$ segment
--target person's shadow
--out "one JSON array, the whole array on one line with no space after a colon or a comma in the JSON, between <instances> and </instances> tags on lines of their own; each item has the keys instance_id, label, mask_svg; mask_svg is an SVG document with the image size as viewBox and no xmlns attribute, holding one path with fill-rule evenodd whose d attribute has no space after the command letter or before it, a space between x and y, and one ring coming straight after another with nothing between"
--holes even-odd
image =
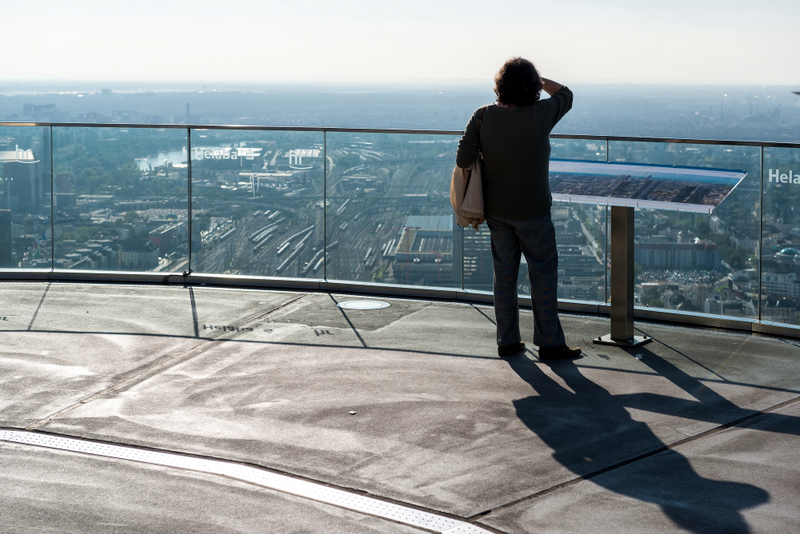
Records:
<instances>
[{"instance_id":1,"label":"person's shadow","mask_svg":"<svg viewBox=\"0 0 800 534\"><path fill-rule=\"evenodd\" d=\"M559 361L546 364L567 384L567 389L551 378L534 362L523 354L507 360L512 369L535 390L538 395L514 401L517 414L527 427L552 449L554 458L577 475L615 493L658 505L673 522L691 532L745 533L751 531L740 511L769 501L769 494L761 488L748 484L707 479L699 475L684 456L664 444L645 423L634 421L625 407L631 399L627 396L615 396L585 377L572 361Z\"/></svg>"}]
</instances>

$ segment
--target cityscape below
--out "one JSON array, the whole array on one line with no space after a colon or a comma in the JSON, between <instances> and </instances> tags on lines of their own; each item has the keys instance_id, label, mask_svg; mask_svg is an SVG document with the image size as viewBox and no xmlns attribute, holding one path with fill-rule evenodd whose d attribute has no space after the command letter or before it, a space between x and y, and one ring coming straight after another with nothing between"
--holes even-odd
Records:
<instances>
[{"instance_id":1,"label":"cityscape below","mask_svg":"<svg viewBox=\"0 0 800 534\"><path fill-rule=\"evenodd\" d=\"M190 267L198 273L333 279L492 291L492 273L488 231L456 227L449 203L449 182L459 136L424 134L425 129L460 130L476 107L491 101L491 91L475 88L350 90L303 87L297 90L155 91L26 91L1 88L0 125L0 267L5 268L183 272ZM682 311L751 318L800 325L800 148L764 148L739 145L623 141L609 143L557 137L552 140L553 158L601 168L607 162L631 172L608 177L556 165L550 168L559 251L559 299L604 302L608 297L608 210L605 202L564 202L565 197L587 193L638 200L682 202L705 210L672 211L651 206L637 208L635 221L636 305ZM674 88L654 86L600 86L575 89L577 105L558 127L557 133L800 142L800 98L788 88ZM216 124L420 129L419 134L226 129L203 129ZM192 124L190 146L186 129L61 126L50 128L23 124L27 121L174 125ZM646 167L705 170L667 185L664 176L636 173ZM715 174L746 178L712 184L697 180ZM524 258L518 291L529 294Z\"/></svg>"}]
</instances>

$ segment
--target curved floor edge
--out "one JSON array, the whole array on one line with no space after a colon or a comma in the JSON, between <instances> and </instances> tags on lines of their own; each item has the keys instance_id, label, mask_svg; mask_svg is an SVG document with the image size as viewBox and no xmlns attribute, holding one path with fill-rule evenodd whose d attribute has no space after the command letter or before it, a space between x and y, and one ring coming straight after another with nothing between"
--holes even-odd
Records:
<instances>
[{"instance_id":1,"label":"curved floor edge","mask_svg":"<svg viewBox=\"0 0 800 534\"><path fill-rule=\"evenodd\" d=\"M223 476L281 492L342 508L443 534L487 534L491 532L470 523L348 492L343 490L266 471L253 467L224 461L199 458L172 453L160 452L94 442L89 440L62 437L32 432L12 430L0 430L0 441L41 447L150 464Z\"/></svg>"}]
</instances>

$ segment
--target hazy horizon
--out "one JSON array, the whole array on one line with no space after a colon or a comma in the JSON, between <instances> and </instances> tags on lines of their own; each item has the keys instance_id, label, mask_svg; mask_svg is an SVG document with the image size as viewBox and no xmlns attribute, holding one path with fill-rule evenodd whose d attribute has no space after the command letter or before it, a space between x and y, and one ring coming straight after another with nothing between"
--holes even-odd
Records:
<instances>
[{"instance_id":1,"label":"hazy horizon","mask_svg":"<svg viewBox=\"0 0 800 534\"><path fill-rule=\"evenodd\" d=\"M443 82L424 84L326 84L322 83L242 84L137 84L76 82L74 86L57 82L32 84L0 84L0 121L18 122L152 124L227 124L277 126L346 127L462 130L474 110L495 100L491 83L450 84ZM637 136L800 142L800 97L791 93L792 86L749 86L634 84L576 84L569 84L575 94L574 108L556 128L556 133L592 135Z\"/></svg>"},{"instance_id":2,"label":"hazy horizon","mask_svg":"<svg viewBox=\"0 0 800 534\"><path fill-rule=\"evenodd\" d=\"M492 90L494 80L406 80L402 82L385 81L339 82L286 81L282 82L246 82L202 80L98 80L0 80L0 95L79 93L92 94L107 90L122 93L153 92L199 93L206 92L272 92L293 89L309 92L340 92L345 93L450 90L473 91ZM800 91L800 84L743 84L636 82L594 82L575 80L565 81L565 85L612 90L638 88L660 91L673 91L687 89L697 89L705 91L729 89L759 91L769 90L791 92Z\"/></svg>"}]
</instances>

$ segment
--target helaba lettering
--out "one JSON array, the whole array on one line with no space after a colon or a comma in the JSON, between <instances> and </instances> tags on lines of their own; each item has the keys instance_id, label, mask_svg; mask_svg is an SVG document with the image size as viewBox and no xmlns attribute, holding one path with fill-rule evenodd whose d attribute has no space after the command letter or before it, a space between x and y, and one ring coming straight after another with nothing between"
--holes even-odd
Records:
<instances>
[{"instance_id":1,"label":"helaba lettering","mask_svg":"<svg viewBox=\"0 0 800 534\"><path fill-rule=\"evenodd\" d=\"M796 184L800 184L800 173L796 173L792 170L789 170L787 173L777 169L769 169L769 183Z\"/></svg>"},{"instance_id":2,"label":"helaba lettering","mask_svg":"<svg viewBox=\"0 0 800 534\"><path fill-rule=\"evenodd\" d=\"M252 160L260 155L261 148L233 147L196 147L192 149L193 154L192 159L197 160L208 159L227 160L241 158Z\"/></svg>"}]
</instances>

